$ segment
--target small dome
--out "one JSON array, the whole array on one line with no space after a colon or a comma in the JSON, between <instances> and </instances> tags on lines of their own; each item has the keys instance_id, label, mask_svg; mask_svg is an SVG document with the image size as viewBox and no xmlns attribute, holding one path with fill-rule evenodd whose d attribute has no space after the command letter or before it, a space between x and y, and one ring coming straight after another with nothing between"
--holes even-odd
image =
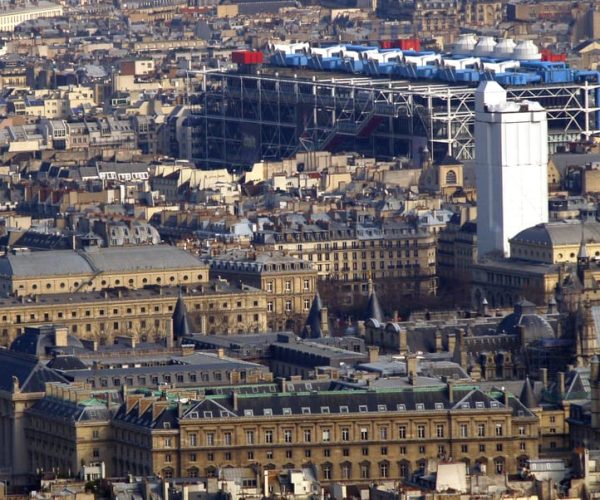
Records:
<instances>
[{"instance_id":1,"label":"small dome","mask_svg":"<svg viewBox=\"0 0 600 500\"><path fill-rule=\"evenodd\" d=\"M520 327L524 328L524 336L526 344L542 339L555 338L555 333L551 326L545 318L537 313L535 309L535 305L527 301L521 301L515 305L514 312L505 317L499 324L496 330L498 334L508 334L515 335L520 334Z\"/></svg>"},{"instance_id":2,"label":"small dome","mask_svg":"<svg viewBox=\"0 0 600 500\"><path fill-rule=\"evenodd\" d=\"M528 40L519 42L514 50L514 58L521 60L541 60L541 55L537 47L532 41Z\"/></svg>"},{"instance_id":3,"label":"small dome","mask_svg":"<svg viewBox=\"0 0 600 500\"><path fill-rule=\"evenodd\" d=\"M493 55L496 43L493 37L486 36L480 38L474 50L474 55L479 56L489 56Z\"/></svg>"}]
</instances>

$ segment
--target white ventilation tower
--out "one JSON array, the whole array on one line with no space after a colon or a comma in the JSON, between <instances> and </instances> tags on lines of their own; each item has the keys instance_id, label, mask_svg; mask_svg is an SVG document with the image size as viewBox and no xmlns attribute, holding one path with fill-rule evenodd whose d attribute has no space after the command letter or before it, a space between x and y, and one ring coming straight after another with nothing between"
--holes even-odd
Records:
<instances>
[{"instance_id":1,"label":"white ventilation tower","mask_svg":"<svg viewBox=\"0 0 600 500\"><path fill-rule=\"evenodd\" d=\"M463 34L458 37L460 38L454 43L453 50L454 54L467 55L471 55L477 43L477 37L471 34Z\"/></svg>"},{"instance_id":2,"label":"white ventilation tower","mask_svg":"<svg viewBox=\"0 0 600 500\"><path fill-rule=\"evenodd\" d=\"M502 39L497 44L494 49L494 56L500 58L509 58L513 56L516 44L512 39Z\"/></svg>"},{"instance_id":3,"label":"white ventilation tower","mask_svg":"<svg viewBox=\"0 0 600 500\"><path fill-rule=\"evenodd\" d=\"M541 55L536 45L530 40L521 41L515 46L513 55L516 59L523 60L529 60L533 61L541 59Z\"/></svg>"},{"instance_id":4,"label":"white ventilation tower","mask_svg":"<svg viewBox=\"0 0 600 500\"><path fill-rule=\"evenodd\" d=\"M496 45L496 42L493 37L487 36L481 36L479 40L474 49L473 55L478 56L492 56Z\"/></svg>"},{"instance_id":5,"label":"white ventilation tower","mask_svg":"<svg viewBox=\"0 0 600 500\"><path fill-rule=\"evenodd\" d=\"M480 256L493 252L509 257L509 239L524 229L548 221L548 191L547 180L548 146L547 117L544 109L538 102L508 102L506 92L496 81L485 81L477 89L475 99L475 155L478 208L477 221L478 252Z\"/></svg>"}]
</instances>

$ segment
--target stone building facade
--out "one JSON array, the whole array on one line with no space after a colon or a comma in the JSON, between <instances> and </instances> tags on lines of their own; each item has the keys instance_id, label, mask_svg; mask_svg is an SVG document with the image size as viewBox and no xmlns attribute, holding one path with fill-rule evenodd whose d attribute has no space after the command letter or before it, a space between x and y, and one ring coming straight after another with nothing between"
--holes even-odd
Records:
<instances>
[{"instance_id":1,"label":"stone building facade","mask_svg":"<svg viewBox=\"0 0 600 500\"><path fill-rule=\"evenodd\" d=\"M89 425L89 432L97 437L97 445L91 447L93 460L101 453L111 476L156 474L164 478L214 476L219 467L253 465L264 470L305 466L313 467L321 483L409 479L414 472L423 471L428 460L462 460L488 474L516 473L528 458L538 457L538 418L510 394L486 394L474 387L448 384L414 385L407 384L393 391L341 390L336 391L316 390L296 393L278 392L239 393L234 390L225 394L175 398L128 394L110 423L97 419L97 424ZM46 447L45 460L60 461L59 455L70 456L72 461L83 456L77 449L80 445L66 440L59 446ZM28 411L28 428L33 430L41 426L56 434L66 434L68 426L84 429L73 419L64 427L41 423L38 408ZM75 406L66 397L61 401L53 394L48 397L56 404L56 411ZM31 432L26 446L35 454L39 439ZM102 442L107 433L112 434L112 447L102 448ZM77 412L82 412L88 402L79 401ZM87 451L90 439L81 439Z\"/></svg>"},{"instance_id":2,"label":"stone building facade","mask_svg":"<svg viewBox=\"0 0 600 500\"><path fill-rule=\"evenodd\" d=\"M251 252L231 252L208 260L212 279L222 277L231 280L239 280L263 291L266 295L268 319L267 325L269 330L276 331L291 330L299 333L303 326L308 315L312 301L317 289L317 274L315 266L310 262L278 252L269 252L258 254Z\"/></svg>"}]
</instances>

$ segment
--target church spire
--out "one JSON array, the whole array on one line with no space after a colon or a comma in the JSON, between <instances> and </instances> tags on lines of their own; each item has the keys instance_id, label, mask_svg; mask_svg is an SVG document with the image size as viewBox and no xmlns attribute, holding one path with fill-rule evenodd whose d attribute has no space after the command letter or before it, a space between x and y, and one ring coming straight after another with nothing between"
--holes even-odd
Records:
<instances>
[{"instance_id":1,"label":"church spire","mask_svg":"<svg viewBox=\"0 0 600 500\"><path fill-rule=\"evenodd\" d=\"M372 279L369 275L368 288L368 293L369 293L367 306L365 312L363 319L366 321L370 319L376 319L379 323L383 323L384 319L384 314L377 297L373 283Z\"/></svg>"},{"instance_id":2,"label":"church spire","mask_svg":"<svg viewBox=\"0 0 600 500\"><path fill-rule=\"evenodd\" d=\"M191 335L191 332L189 326L187 314L187 310L183 298L183 294L180 288L174 311L172 316L173 332L173 340L179 340L185 336Z\"/></svg>"},{"instance_id":3,"label":"church spire","mask_svg":"<svg viewBox=\"0 0 600 500\"><path fill-rule=\"evenodd\" d=\"M320 338L328 335L327 314L327 309L323 305L319 293L317 291L313 300L302 334L304 338Z\"/></svg>"},{"instance_id":4,"label":"church spire","mask_svg":"<svg viewBox=\"0 0 600 500\"><path fill-rule=\"evenodd\" d=\"M586 244L584 230L584 222L582 219L581 226L581 239L578 253L577 258L577 274L581 283L585 288L585 274L588 269L589 271L590 264L590 260L588 250Z\"/></svg>"},{"instance_id":5,"label":"church spire","mask_svg":"<svg viewBox=\"0 0 600 500\"><path fill-rule=\"evenodd\" d=\"M597 353L598 347L596 326L593 315L591 304L589 300L585 300L583 304L582 317L582 323L580 331L581 340L580 353L581 357L584 362L588 362Z\"/></svg>"},{"instance_id":6,"label":"church spire","mask_svg":"<svg viewBox=\"0 0 600 500\"><path fill-rule=\"evenodd\" d=\"M536 397L535 396L528 376L525 380L519 399L524 406L530 409L534 408L538 406Z\"/></svg>"}]
</instances>

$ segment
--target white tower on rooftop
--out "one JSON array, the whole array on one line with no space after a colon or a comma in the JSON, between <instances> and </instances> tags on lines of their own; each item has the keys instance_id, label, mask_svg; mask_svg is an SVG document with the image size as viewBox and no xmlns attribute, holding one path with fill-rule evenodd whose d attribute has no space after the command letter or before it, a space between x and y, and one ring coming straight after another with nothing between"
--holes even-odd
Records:
<instances>
[{"instance_id":1,"label":"white tower on rooftop","mask_svg":"<svg viewBox=\"0 0 600 500\"><path fill-rule=\"evenodd\" d=\"M548 221L548 202L547 169L548 160L547 119L545 110L538 102L508 102L506 92L496 81L487 81L480 84L475 94L475 154L478 208L477 221L478 254L482 256L491 252L498 252L509 257L509 239L524 229Z\"/></svg>"}]
</instances>

